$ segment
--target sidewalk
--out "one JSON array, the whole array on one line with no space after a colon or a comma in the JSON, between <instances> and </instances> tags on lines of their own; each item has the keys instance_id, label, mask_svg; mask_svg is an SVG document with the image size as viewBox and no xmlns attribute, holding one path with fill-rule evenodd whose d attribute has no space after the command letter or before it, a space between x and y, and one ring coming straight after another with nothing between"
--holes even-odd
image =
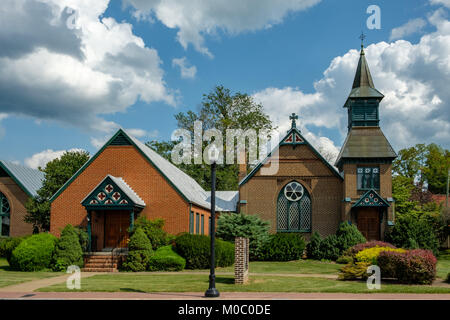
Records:
<instances>
[{"instance_id":1,"label":"sidewalk","mask_svg":"<svg viewBox=\"0 0 450 320\"><path fill-rule=\"evenodd\" d=\"M201 300L205 301L214 300L450 300L450 294L388 294L384 293L362 294L332 293L279 293L229 292L222 292L220 298L204 298L204 292L166 293L152 293L130 292L32 292L0 292L0 299L11 299L56 300Z\"/></svg>"}]
</instances>

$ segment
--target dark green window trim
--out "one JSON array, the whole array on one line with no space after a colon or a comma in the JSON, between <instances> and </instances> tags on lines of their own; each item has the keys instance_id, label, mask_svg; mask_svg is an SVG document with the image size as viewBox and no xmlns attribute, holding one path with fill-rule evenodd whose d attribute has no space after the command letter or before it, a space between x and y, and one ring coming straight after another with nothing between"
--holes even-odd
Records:
<instances>
[{"instance_id":1,"label":"dark green window trim","mask_svg":"<svg viewBox=\"0 0 450 320\"><path fill-rule=\"evenodd\" d=\"M196 213L196 234L199 234L199 213Z\"/></svg>"},{"instance_id":2,"label":"dark green window trim","mask_svg":"<svg viewBox=\"0 0 450 320\"><path fill-rule=\"evenodd\" d=\"M189 227L189 233L192 234L194 233L194 214L191 210L190 214Z\"/></svg>"},{"instance_id":3,"label":"dark green window trim","mask_svg":"<svg viewBox=\"0 0 450 320\"><path fill-rule=\"evenodd\" d=\"M361 190L365 191L374 189L375 190L379 190L380 188L380 171L379 167L357 167L357 190Z\"/></svg>"},{"instance_id":4,"label":"dark green window trim","mask_svg":"<svg viewBox=\"0 0 450 320\"><path fill-rule=\"evenodd\" d=\"M291 181L280 191L277 202L277 218L276 222L277 224L276 229L278 233L291 232L296 232L309 233L312 229L312 206L311 197L307 191L303 186L303 196L298 201L292 201L286 198L284 191L286 186L293 182ZM299 226L297 228L291 226L296 224Z\"/></svg>"},{"instance_id":5,"label":"dark green window trim","mask_svg":"<svg viewBox=\"0 0 450 320\"><path fill-rule=\"evenodd\" d=\"M201 215L201 234L204 235L204 215Z\"/></svg>"}]
</instances>

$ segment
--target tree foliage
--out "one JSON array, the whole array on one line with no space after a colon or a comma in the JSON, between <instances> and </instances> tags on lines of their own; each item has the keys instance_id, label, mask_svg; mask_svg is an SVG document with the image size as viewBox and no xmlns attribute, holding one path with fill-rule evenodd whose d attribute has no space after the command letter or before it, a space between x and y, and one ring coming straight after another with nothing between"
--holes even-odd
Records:
<instances>
[{"instance_id":1,"label":"tree foliage","mask_svg":"<svg viewBox=\"0 0 450 320\"><path fill-rule=\"evenodd\" d=\"M236 237L240 237L249 238L249 254L251 260L258 260L262 258L263 248L265 244L269 239L269 222L262 220L258 216L241 213L232 213L228 214L222 214L219 216L216 236L224 240L234 242Z\"/></svg>"},{"instance_id":2,"label":"tree foliage","mask_svg":"<svg viewBox=\"0 0 450 320\"><path fill-rule=\"evenodd\" d=\"M50 205L49 200L64 184L67 181L89 160L89 153L85 151L69 151L64 153L61 157L48 162L44 168L39 167L40 171L44 172L44 179L42 187L37 192L37 196L29 199L26 204L27 213L24 218L25 222L29 223L33 225L34 233L41 231L49 231L50 227Z\"/></svg>"},{"instance_id":3,"label":"tree foliage","mask_svg":"<svg viewBox=\"0 0 450 320\"><path fill-rule=\"evenodd\" d=\"M204 94L199 110L195 112L191 110L184 113L178 113L175 117L179 129L187 129L191 134L194 139L194 121L202 121L202 130L206 130L214 128L220 131L225 138L227 129L240 129L244 130L253 129L258 133L261 131L270 132L275 129L269 117L264 111L262 105L255 102L250 95L238 92L232 95L231 90L221 86L216 86L210 93ZM238 164L218 164L216 173L217 179L216 186L218 190L236 190L238 186ZM203 164L181 164L177 166L197 181L204 189L209 190L211 185L210 166L202 163ZM171 155L171 151L177 142L169 141L165 142L151 141L146 144L170 161ZM202 152L207 145L207 142L203 142Z\"/></svg>"},{"instance_id":4,"label":"tree foliage","mask_svg":"<svg viewBox=\"0 0 450 320\"><path fill-rule=\"evenodd\" d=\"M403 149L399 151L397 159L393 161L393 171L394 175L399 175L410 179L419 185L427 187L427 190L434 194L442 194L446 192L446 186L449 167L450 169L450 151L432 143L428 145L422 144L418 144L412 147Z\"/></svg>"}]
</instances>

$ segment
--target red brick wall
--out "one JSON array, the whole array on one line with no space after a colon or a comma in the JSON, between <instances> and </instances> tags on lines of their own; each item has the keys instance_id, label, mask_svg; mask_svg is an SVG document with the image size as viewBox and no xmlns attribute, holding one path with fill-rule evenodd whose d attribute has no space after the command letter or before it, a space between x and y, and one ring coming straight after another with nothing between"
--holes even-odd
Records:
<instances>
[{"instance_id":1,"label":"red brick wall","mask_svg":"<svg viewBox=\"0 0 450 320\"><path fill-rule=\"evenodd\" d=\"M0 177L0 190L6 197L10 205L10 236L14 237L26 235L31 234L33 229L31 224L25 223L23 220L26 213L25 204L29 197L14 181L11 177Z\"/></svg>"},{"instance_id":2,"label":"red brick wall","mask_svg":"<svg viewBox=\"0 0 450 320\"><path fill-rule=\"evenodd\" d=\"M161 218L165 220L164 230L172 234L189 231L189 205L182 197L167 181L144 157L134 146L108 146L63 192L54 200L51 206L51 233L58 236L66 224L79 225L86 225L87 212L81 204L82 199L90 193L94 187L104 179L107 174L123 178L127 183L145 202L146 206L140 214L150 219Z\"/></svg>"}]
</instances>

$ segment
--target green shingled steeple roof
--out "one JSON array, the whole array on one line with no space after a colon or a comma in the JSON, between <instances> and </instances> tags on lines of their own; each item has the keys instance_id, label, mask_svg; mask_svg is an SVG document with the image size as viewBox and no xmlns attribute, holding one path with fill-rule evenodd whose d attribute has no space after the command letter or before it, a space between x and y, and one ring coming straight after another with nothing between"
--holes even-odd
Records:
<instances>
[{"instance_id":1,"label":"green shingled steeple roof","mask_svg":"<svg viewBox=\"0 0 450 320\"><path fill-rule=\"evenodd\" d=\"M359 60L351 92L348 98L379 98L380 100L385 96L375 88L374 84L367 61L365 57L364 47L361 45L360 59ZM347 106L347 103L344 105Z\"/></svg>"}]
</instances>

